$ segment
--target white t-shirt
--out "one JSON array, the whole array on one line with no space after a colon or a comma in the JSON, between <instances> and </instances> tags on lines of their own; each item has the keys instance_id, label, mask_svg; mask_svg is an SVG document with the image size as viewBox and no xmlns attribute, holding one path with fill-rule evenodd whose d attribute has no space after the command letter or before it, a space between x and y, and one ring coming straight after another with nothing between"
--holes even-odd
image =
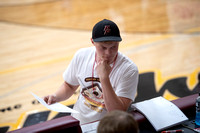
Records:
<instances>
[{"instance_id":1,"label":"white t-shirt","mask_svg":"<svg viewBox=\"0 0 200 133\"><path fill-rule=\"evenodd\" d=\"M63 74L63 77L66 82L70 84L75 86L80 85L80 94L78 99L73 108L81 113L76 114L72 114L72 116L79 120L81 124L88 123L92 121L100 120L105 114L107 112L105 108L104 102L102 97L101 84L99 80L98 76L95 70L96 64L97 63L94 63L95 59L95 47L91 47L87 48L84 48L77 51L68 67ZM114 66L109 76L111 84L117 96L128 98L134 101L137 89L138 77L138 69L136 65L127 57L121 53L119 52ZM92 71L94 76L92 79ZM111 68L112 66L114 64L111 64ZM94 65L94 69L93 70L93 65Z\"/></svg>"}]
</instances>

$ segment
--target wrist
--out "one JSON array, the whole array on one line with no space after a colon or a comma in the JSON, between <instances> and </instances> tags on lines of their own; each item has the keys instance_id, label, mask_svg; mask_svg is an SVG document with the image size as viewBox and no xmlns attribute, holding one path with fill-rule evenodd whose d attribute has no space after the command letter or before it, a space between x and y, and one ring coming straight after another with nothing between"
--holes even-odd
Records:
<instances>
[{"instance_id":1,"label":"wrist","mask_svg":"<svg viewBox=\"0 0 200 133\"><path fill-rule=\"evenodd\" d=\"M55 94L52 95L56 98L58 96Z\"/></svg>"},{"instance_id":2,"label":"wrist","mask_svg":"<svg viewBox=\"0 0 200 133\"><path fill-rule=\"evenodd\" d=\"M100 81L109 80L109 76L105 75L101 75L103 76L99 76L100 80Z\"/></svg>"}]
</instances>

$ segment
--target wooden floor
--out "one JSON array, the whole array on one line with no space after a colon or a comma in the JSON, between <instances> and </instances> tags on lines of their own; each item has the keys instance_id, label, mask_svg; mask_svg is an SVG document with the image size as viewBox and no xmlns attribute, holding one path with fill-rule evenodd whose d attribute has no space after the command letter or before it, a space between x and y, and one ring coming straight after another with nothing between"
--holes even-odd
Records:
<instances>
[{"instance_id":1,"label":"wooden floor","mask_svg":"<svg viewBox=\"0 0 200 133\"><path fill-rule=\"evenodd\" d=\"M93 46L90 41L91 35L91 29L96 22L104 18L111 19L117 23L121 31L123 40L120 45L120 50L134 61L138 66L140 73L151 71L157 73L156 82L157 88L173 77L184 76L188 77L187 85L191 88L197 83L197 76L200 71L200 0L176 0L170 1L156 0L152 1L148 0L111 0L109 1L101 0L96 1L90 0L83 1L79 0L0 0L0 94L0 127L6 125L12 125L14 130L18 127L23 118L24 113L46 109L39 104L35 104L35 99L29 92L33 92L41 97L47 94L54 93L63 81L62 74L77 50L83 47ZM78 94L76 94L71 99L62 103L68 105L73 104Z\"/></svg>"}]
</instances>

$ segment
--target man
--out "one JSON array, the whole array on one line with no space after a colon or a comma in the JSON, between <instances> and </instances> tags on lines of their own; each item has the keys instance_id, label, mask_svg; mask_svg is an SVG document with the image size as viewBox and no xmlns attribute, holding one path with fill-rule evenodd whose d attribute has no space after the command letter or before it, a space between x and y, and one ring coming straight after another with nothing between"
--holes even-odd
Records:
<instances>
[{"instance_id":1,"label":"man","mask_svg":"<svg viewBox=\"0 0 200 133\"><path fill-rule=\"evenodd\" d=\"M109 20L105 19L96 24L93 28L91 41L94 47L84 48L76 52L74 57L68 67L63 74L64 82L55 94L44 97L44 100L49 104L62 101L67 99L72 96L80 85L80 95L77 101L74 106L74 109L81 113L71 115L76 118L81 121L79 122L82 124L101 119L107 112L114 110L122 110L126 111L133 100L134 100L137 88L138 78L138 70L136 65L127 57L118 51L119 44L121 40L120 32L117 25L113 22Z\"/></svg>"}]
</instances>

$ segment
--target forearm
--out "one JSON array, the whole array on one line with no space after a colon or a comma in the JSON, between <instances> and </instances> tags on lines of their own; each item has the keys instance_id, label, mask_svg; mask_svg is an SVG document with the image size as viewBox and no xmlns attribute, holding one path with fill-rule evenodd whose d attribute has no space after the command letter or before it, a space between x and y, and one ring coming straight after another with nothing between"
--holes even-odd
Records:
<instances>
[{"instance_id":1,"label":"forearm","mask_svg":"<svg viewBox=\"0 0 200 133\"><path fill-rule=\"evenodd\" d=\"M110 82L110 81L109 77L105 77L100 79L101 81L102 88L104 101L107 111L109 112L113 110L122 110L126 111L127 109L125 105L124 105L122 101L115 93Z\"/></svg>"},{"instance_id":2,"label":"forearm","mask_svg":"<svg viewBox=\"0 0 200 133\"><path fill-rule=\"evenodd\" d=\"M103 61L98 62L96 69L97 72L100 79L103 94L103 98L104 100L105 106L108 112L112 111L113 110L122 110L126 111L128 108L132 100L128 98L122 97L118 97L115 93L115 92L112 87L109 77L110 73L112 70L112 69L107 62L108 61L103 60Z\"/></svg>"},{"instance_id":3,"label":"forearm","mask_svg":"<svg viewBox=\"0 0 200 133\"><path fill-rule=\"evenodd\" d=\"M59 102L67 99L71 97L74 93L78 87L79 86L72 86L65 82L63 82L63 83L60 87L56 92L55 94L56 96L56 101Z\"/></svg>"}]
</instances>

